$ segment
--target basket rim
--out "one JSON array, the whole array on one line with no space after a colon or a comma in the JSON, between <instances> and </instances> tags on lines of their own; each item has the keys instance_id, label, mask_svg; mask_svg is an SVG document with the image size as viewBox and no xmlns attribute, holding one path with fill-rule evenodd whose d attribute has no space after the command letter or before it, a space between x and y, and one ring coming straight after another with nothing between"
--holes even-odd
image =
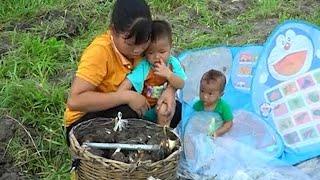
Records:
<instances>
[{"instance_id":1,"label":"basket rim","mask_svg":"<svg viewBox=\"0 0 320 180\"><path fill-rule=\"evenodd\" d=\"M127 163L111 159L96 155L88 151L88 148L81 146L80 145L74 134L74 130L86 123L89 123L89 121L101 120L105 119L112 120L111 122L115 120L114 118L107 118L100 117L96 118L93 118L86 121L80 123L73 127L72 128L69 133L70 146L69 148L73 156L79 159L86 160L93 160L98 161L104 164L109 163L113 163L130 168L128 169L137 167L137 165L142 166L146 165L147 166L155 166L161 163L169 161L173 158L179 155L182 150L182 146L180 137L170 128L170 132L171 132L176 136L180 143L180 145L178 149L173 152L168 156L165 158L158 161L152 162L150 161L152 160L143 161L139 161L135 163ZM125 118L129 120L134 120L143 121L143 122L161 127L157 124L146 120L134 118Z\"/></svg>"}]
</instances>

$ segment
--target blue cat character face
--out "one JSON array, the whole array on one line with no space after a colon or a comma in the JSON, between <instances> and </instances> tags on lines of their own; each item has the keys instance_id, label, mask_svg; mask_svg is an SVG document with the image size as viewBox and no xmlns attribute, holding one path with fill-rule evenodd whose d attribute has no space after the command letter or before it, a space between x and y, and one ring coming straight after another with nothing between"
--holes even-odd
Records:
<instances>
[{"instance_id":1,"label":"blue cat character face","mask_svg":"<svg viewBox=\"0 0 320 180\"><path fill-rule=\"evenodd\" d=\"M284 34L277 35L275 45L271 51L267 61L269 71L272 77L280 81L284 81L302 74L309 70L312 63L313 57L314 52L312 43L310 39L306 36L296 34L292 29L288 29Z\"/></svg>"}]
</instances>

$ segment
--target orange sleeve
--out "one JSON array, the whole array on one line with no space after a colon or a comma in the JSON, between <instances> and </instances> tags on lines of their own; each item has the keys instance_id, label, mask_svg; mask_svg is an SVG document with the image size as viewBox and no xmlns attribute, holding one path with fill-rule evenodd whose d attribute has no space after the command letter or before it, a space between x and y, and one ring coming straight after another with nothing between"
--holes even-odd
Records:
<instances>
[{"instance_id":1,"label":"orange sleeve","mask_svg":"<svg viewBox=\"0 0 320 180\"><path fill-rule=\"evenodd\" d=\"M78 66L78 70L77 71L76 76L91 83L96 86L97 86L102 82L105 77L107 73L107 61L108 57L106 49L102 46L98 45L91 45L86 49L81 58L80 63Z\"/></svg>"}]
</instances>

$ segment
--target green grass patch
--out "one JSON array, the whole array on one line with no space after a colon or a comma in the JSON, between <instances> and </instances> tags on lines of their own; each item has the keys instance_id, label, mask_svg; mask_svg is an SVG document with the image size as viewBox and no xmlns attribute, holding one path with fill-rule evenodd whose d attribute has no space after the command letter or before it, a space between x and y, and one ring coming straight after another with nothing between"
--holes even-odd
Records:
<instances>
[{"instance_id":1,"label":"green grass patch","mask_svg":"<svg viewBox=\"0 0 320 180\"><path fill-rule=\"evenodd\" d=\"M6 58L2 60L3 68L0 69L0 78L30 78L45 79L55 74L57 69L65 63L67 63L70 54L66 51L66 47L63 41L58 41L54 39L41 40L39 36L32 36L30 33L25 36L21 35L14 37L13 43L16 48L13 49Z\"/></svg>"},{"instance_id":2,"label":"green grass patch","mask_svg":"<svg viewBox=\"0 0 320 180\"><path fill-rule=\"evenodd\" d=\"M26 0L13 0L15 1L9 0L2 0L0 3L0 23L6 22L9 21L14 21L31 16L32 17L33 16L41 10L49 9L53 7L63 7L74 1L66 0L32 0L34 1Z\"/></svg>"},{"instance_id":3,"label":"green grass patch","mask_svg":"<svg viewBox=\"0 0 320 180\"><path fill-rule=\"evenodd\" d=\"M20 126L18 137L11 142L9 150L13 154L18 166L22 168L27 175L33 176L37 176L42 178L47 177L51 177L66 176L67 165L68 153L65 143L64 133L62 127L62 116L64 109L65 93L68 86L54 86L45 82L39 82L31 80L26 80L18 79L2 83L2 87L0 94L1 107L7 111L12 116L19 120L26 130L30 132L30 137Z\"/></svg>"}]
</instances>

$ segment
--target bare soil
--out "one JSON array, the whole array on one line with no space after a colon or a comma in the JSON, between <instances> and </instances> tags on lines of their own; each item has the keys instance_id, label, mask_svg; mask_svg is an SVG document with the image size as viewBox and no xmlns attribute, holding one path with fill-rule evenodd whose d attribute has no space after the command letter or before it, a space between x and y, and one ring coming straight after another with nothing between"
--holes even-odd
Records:
<instances>
[{"instance_id":1,"label":"bare soil","mask_svg":"<svg viewBox=\"0 0 320 180\"><path fill-rule=\"evenodd\" d=\"M0 59L4 56L6 55L6 53L10 51L13 47L11 43L10 39L7 35L3 34L0 34Z\"/></svg>"},{"instance_id":2,"label":"bare soil","mask_svg":"<svg viewBox=\"0 0 320 180\"><path fill-rule=\"evenodd\" d=\"M235 20L236 17L248 10L253 2L252 0L239 0L235 1L231 0L217 1L212 0L214 1L208 1L208 9L216 16L218 16L221 21L225 23L231 23L229 22Z\"/></svg>"},{"instance_id":3,"label":"bare soil","mask_svg":"<svg viewBox=\"0 0 320 180\"><path fill-rule=\"evenodd\" d=\"M22 175L20 172L19 168L15 167L14 162L14 157L10 156L7 151L7 146L9 142L14 136L15 132L17 128L13 120L4 117L0 117L0 180L14 180L23 179Z\"/></svg>"},{"instance_id":4,"label":"bare soil","mask_svg":"<svg viewBox=\"0 0 320 180\"><path fill-rule=\"evenodd\" d=\"M14 22L9 22L4 26L2 31L12 31L14 30L22 32L30 32L36 34L38 34L45 39L53 37L57 38L58 40L63 39L71 39L79 35L80 35L81 31L86 31L88 27L88 23L86 19L79 15L76 15L70 11L66 10L53 10L41 13L32 18L18 22L12 21Z\"/></svg>"}]
</instances>

